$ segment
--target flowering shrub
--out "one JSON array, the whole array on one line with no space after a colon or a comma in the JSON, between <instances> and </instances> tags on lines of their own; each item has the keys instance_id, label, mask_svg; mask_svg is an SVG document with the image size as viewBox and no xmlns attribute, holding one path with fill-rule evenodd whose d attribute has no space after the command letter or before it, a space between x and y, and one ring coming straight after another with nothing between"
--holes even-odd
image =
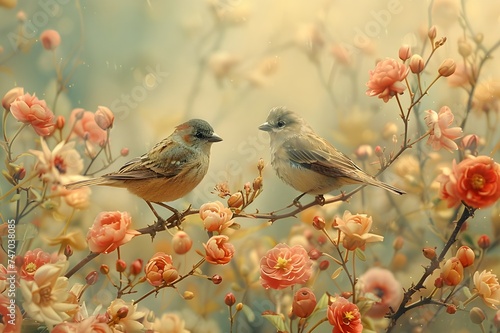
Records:
<instances>
[{"instance_id":1,"label":"flowering shrub","mask_svg":"<svg viewBox=\"0 0 500 333\"><path fill-rule=\"evenodd\" d=\"M396 2L362 2L353 6L347 2L295 4L216 0L165 4L160 1L98 5L52 1L50 20L38 2L0 1L5 18L1 23L5 37L0 43L2 113L2 165L0 243L0 332L204 333L261 332L333 333L446 331L491 332L500 331L500 287L496 259L500 242L500 173L498 116L500 109L499 39L495 34L500 3L473 6L464 1ZM359 168L406 193L400 196L354 183L320 196L302 195L279 180L292 177L277 164L293 155L289 166L304 184L318 177L334 184L340 174ZM303 125L284 143L286 156L257 131L271 105L287 105L309 121L325 141L304 148L300 141L312 129ZM210 154L199 143L208 138L204 129L191 133L178 124L194 118L207 119L224 139ZM122 189L138 183L136 193L168 193L173 202L146 202ZM184 197L190 178L204 173L209 170L201 183ZM122 45L108 39L107 29L128 33L116 36ZM275 123L272 136L290 124ZM329 143L340 149L326 151L316 148ZM74 188L82 181L103 186ZM107 14L111 9L120 13L120 20ZM161 141L174 128L178 135ZM169 184L154 183L160 179L174 179ZM120 28L124 22L135 31Z\"/></svg>"}]
</instances>

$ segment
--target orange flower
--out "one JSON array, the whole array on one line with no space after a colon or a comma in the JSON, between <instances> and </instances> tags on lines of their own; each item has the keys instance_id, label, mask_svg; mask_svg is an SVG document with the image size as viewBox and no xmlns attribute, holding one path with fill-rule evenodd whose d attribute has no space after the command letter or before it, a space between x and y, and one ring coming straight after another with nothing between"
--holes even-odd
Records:
<instances>
[{"instance_id":1,"label":"orange flower","mask_svg":"<svg viewBox=\"0 0 500 333\"><path fill-rule=\"evenodd\" d=\"M295 293L292 305L292 311L295 316L302 318L306 318L311 315L315 308L317 303L316 298L314 294L311 289L305 287L300 289Z\"/></svg>"},{"instance_id":2,"label":"orange flower","mask_svg":"<svg viewBox=\"0 0 500 333\"><path fill-rule=\"evenodd\" d=\"M431 145L434 150L438 150L444 148L451 152L453 150L457 150L459 146L453 141L462 136L462 129L459 127L448 128L453 122L454 116L449 107L443 106L438 113L432 110L426 110L427 115L425 117L425 121L430 131L430 134L428 138L427 144Z\"/></svg>"},{"instance_id":3,"label":"orange flower","mask_svg":"<svg viewBox=\"0 0 500 333\"><path fill-rule=\"evenodd\" d=\"M463 277L463 267L460 261L457 257L452 257L446 261L441 269L440 277L442 278L444 283L449 286L456 286L462 281Z\"/></svg>"},{"instance_id":4,"label":"orange flower","mask_svg":"<svg viewBox=\"0 0 500 333\"><path fill-rule=\"evenodd\" d=\"M10 105L10 109L11 113L15 119L21 122L30 124L38 135L43 136L49 136L54 131L54 115L50 109L49 109L44 100L40 100L34 95L27 93L17 97Z\"/></svg>"},{"instance_id":5,"label":"orange flower","mask_svg":"<svg viewBox=\"0 0 500 333\"><path fill-rule=\"evenodd\" d=\"M98 253L108 253L113 251L118 247L128 242L135 236L139 234L139 232L129 229L131 222L131 216L126 212L121 212L117 211L115 212L101 212L96 218L87 235L87 240L90 251Z\"/></svg>"},{"instance_id":6,"label":"orange flower","mask_svg":"<svg viewBox=\"0 0 500 333\"><path fill-rule=\"evenodd\" d=\"M229 263L234 254L234 247L229 241L229 237L224 235L218 235L216 236L212 236L204 246L206 251L205 259L210 263L215 264L225 264Z\"/></svg>"},{"instance_id":7,"label":"orange flower","mask_svg":"<svg viewBox=\"0 0 500 333\"><path fill-rule=\"evenodd\" d=\"M461 246L457 251L456 256L460 261L462 264L464 268L470 266L475 263L474 262L475 258L475 254L473 250L470 247L466 246Z\"/></svg>"},{"instance_id":8,"label":"orange flower","mask_svg":"<svg viewBox=\"0 0 500 333\"><path fill-rule=\"evenodd\" d=\"M298 284L302 284L308 281L312 273L312 262L303 246L299 245L290 247L286 244L280 243L266 253L266 255L260 260L260 270L261 284L266 288L281 289Z\"/></svg>"},{"instance_id":9,"label":"orange flower","mask_svg":"<svg viewBox=\"0 0 500 333\"><path fill-rule=\"evenodd\" d=\"M383 236L369 233L372 225L372 218L364 214L352 214L348 211L345 211L342 218L335 218L334 225L342 232L341 237L343 246L348 250L355 250L356 248L365 249L366 243L373 242L383 241Z\"/></svg>"},{"instance_id":10,"label":"orange flower","mask_svg":"<svg viewBox=\"0 0 500 333\"><path fill-rule=\"evenodd\" d=\"M168 284L174 282L178 277L178 271L173 265L172 257L164 252L158 252L149 260L145 267L145 271L147 280L151 285L155 286L159 286L163 284Z\"/></svg>"},{"instance_id":11,"label":"orange flower","mask_svg":"<svg viewBox=\"0 0 500 333\"><path fill-rule=\"evenodd\" d=\"M330 324L334 326L332 333L361 333L363 329L363 326L361 322L361 316L358 307L354 304L350 302L346 299L342 297L337 297L334 302L330 304L327 310L327 317Z\"/></svg>"},{"instance_id":12,"label":"orange flower","mask_svg":"<svg viewBox=\"0 0 500 333\"><path fill-rule=\"evenodd\" d=\"M453 160L452 170L445 169L442 174L436 180L441 183L440 190L440 198L448 202L448 207L457 206L462 201L468 206L476 208L483 208L493 205L500 197L500 166L491 157L485 156L467 156L469 157L458 164Z\"/></svg>"},{"instance_id":13,"label":"orange flower","mask_svg":"<svg viewBox=\"0 0 500 333\"><path fill-rule=\"evenodd\" d=\"M183 231L179 231L173 236L172 241L172 246L174 250L175 253L180 254L184 254L188 252L191 249L193 242L191 238L186 232Z\"/></svg>"},{"instance_id":14,"label":"orange flower","mask_svg":"<svg viewBox=\"0 0 500 333\"><path fill-rule=\"evenodd\" d=\"M205 229L208 231L215 231L220 232L233 224L232 218L233 214L230 209L225 207L221 202L217 201L215 202L207 203L202 205L199 212L200 216L203 221Z\"/></svg>"},{"instance_id":15,"label":"orange flower","mask_svg":"<svg viewBox=\"0 0 500 333\"><path fill-rule=\"evenodd\" d=\"M496 305L500 305L500 286L498 281L497 276L490 271L483 270L480 274L477 270L474 274L473 279L475 288L478 294L482 297L484 301L488 306L497 309Z\"/></svg>"},{"instance_id":16,"label":"orange flower","mask_svg":"<svg viewBox=\"0 0 500 333\"><path fill-rule=\"evenodd\" d=\"M366 85L367 85L368 89L365 93L369 96L377 96L385 102L392 98L394 95L403 93L406 88L405 84L402 82L408 74L409 70L407 67L394 59L387 58L378 62L374 70L369 71L370 78Z\"/></svg>"}]
</instances>

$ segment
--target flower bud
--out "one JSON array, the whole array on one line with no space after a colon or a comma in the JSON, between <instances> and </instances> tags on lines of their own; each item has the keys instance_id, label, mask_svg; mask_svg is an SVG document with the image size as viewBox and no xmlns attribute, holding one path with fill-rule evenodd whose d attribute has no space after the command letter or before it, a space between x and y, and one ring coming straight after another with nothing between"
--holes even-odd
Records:
<instances>
[{"instance_id":1,"label":"flower bud","mask_svg":"<svg viewBox=\"0 0 500 333\"><path fill-rule=\"evenodd\" d=\"M322 230L324 229L326 224L325 220L321 217L319 216L315 216L313 219L313 227L318 230Z\"/></svg>"},{"instance_id":2,"label":"flower bud","mask_svg":"<svg viewBox=\"0 0 500 333\"><path fill-rule=\"evenodd\" d=\"M95 271L91 271L85 278L87 285L93 285L97 282L98 278L98 272L94 270Z\"/></svg>"},{"instance_id":3,"label":"flower bud","mask_svg":"<svg viewBox=\"0 0 500 333\"><path fill-rule=\"evenodd\" d=\"M243 308L243 302L242 304L241 302L237 304L235 308L237 312L238 311L241 311Z\"/></svg>"},{"instance_id":4,"label":"flower bud","mask_svg":"<svg viewBox=\"0 0 500 333\"><path fill-rule=\"evenodd\" d=\"M363 144L358 147L355 152L356 157L360 160L363 161L370 157L373 153L373 149L370 145L366 144Z\"/></svg>"},{"instance_id":5,"label":"flower bud","mask_svg":"<svg viewBox=\"0 0 500 333\"><path fill-rule=\"evenodd\" d=\"M227 202L229 207L232 208L238 208L242 206L243 204L243 196L241 192L237 192L233 194L232 194L228 200Z\"/></svg>"},{"instance_id":6,"label":"flower bud","mask_svg":"<svg viewBox=\"0 0 500 333\"><path fill-rule=\"evenodd\" d=\"M399 251L403 246L404 242L404 238L402 236L398 236L394 239L393 244L393 248L395 251Z\"/></svg>"},{"instance_id":7,"label":"flower bud","mask_svg":"<svg viewBox=\"0 0 500 333\"><path fill-rule=\"evenodd\" d=\"M346 299L352 298L350 297L354 294L353 293L348 291L345 291L341 293L340 296Z\"/></svg>"},{"instance_id":8,"label":"flower bud","mask_svg":"<svg viewBox=\"0 0 500 333\"><path fill-rule=\"evenodd\" d=\"M405 61L409 59L412 55L411 48L410 46L405 44L406 45L402 45L399 49L399 58L403 61Z\"/></svg>"},{"instance_id":9,"label":"flower bud","mask_svg":"<svg viewBox=\"0 0 500 333\"><path fill-rule=\"evenodd\" d=\"M18 11L16 15L16 19L21 23L26 22L27 18L26 13L24 11L20 10L21 11ZM16 2L13 1L14 7Z\"/></svg>"},{"instance_id":10,"label":"flower bud","mask_svg":"<svg viewBox=\"0 0 500 333\"><path fill-rule=\"evenodd\" d=\"M66 244L64 251L64 255L68 258L72 256L73 255L73 251L71 246L68 244L67 246Z\"/></svg>"},{"instance_id":11,"label":"flower bud","mask_svg":"<svg viewBox=\"0 0 500 333\"><path fill-rule=\"evenodd\" d=\"M220 284L222 281L223 280L221 276L216 274L211 277L212 284L213 282L216 285Z\"/></svg>"},{"instance_id":12,"label":"flower bud","mask_svg":"<svg viewBox=\"0 0 500 333\"><path fill-rule=\"evenodd\" d=\"M302 318L306 318L311 315L315 308L317 303L316 298L313 292L309 288L305 288L305 287L300 289L295 293L292 305L292 313L298 317Z\"/></svg>"},{"instance_id":13,"label":"flower bud","mask_svg":"<svg viewBox=\"0 0 500 333\"><path fill-rule=\"evenodd\" d=\"M432 260L436 258L436 252L435 248L433 248L427 247L423 249L423 254L427 259Z\"/></svg>"},{"instance_id":14,"label":"flower bud","mask_svg":"<svg viewBox=\"0 0 500 333\"><path fill-rule=\"evenodd\" d=\"M258 191L262 188L262 184L263 180L261 176L254 178L254 180L252 186L254 191Z\"/></svg>"},{"instance_id":15,"label":"flower bud","mask_svg":"<svg viewBox=\"0 0 500 333\"><path fill-rule=\"evenodd\" d=\"M380 146L376 146L375 149L375 155L378 157L382 157L384 156L384 152L382 147Z\"/></svg>"},{"instance_id":16,"label":"flower bud","mask_svg":"<svg viewBox=\"0 0 500 333\"><path fill-rule=\"evenodd\" d=\"M474 40L477 44L481 44L484 38L484 35L482 33L478 33L474 36Z\"/></svg>"},{"instance_id":17,"label":"flower bud","mask_svg":"<svg viewBox=\"0 0 500 333\"><path fill-rule=\"evenodd\" d=\"M441 277L437 277L439 278L436 278L434 282L434 286L437 288L442 288L444 286L444 282L442 278Z\"/></svg>"},{"instance_id":18,"label":"flower bud","mask_svg":"<svg viewBox=\"0 0 500 333\"><path fill-rule=\"evenodd\" d=\"M12 176L13 179L17 181L24 179L24 178L26 174L26 169L23 167L18 167L17 169Z\"/></svg>"},{"instance_id":19,"label":"flower bud","mask_svg":"<svg viewBox=\"0 0 500 333\"><path fill-rule=\"evenodd\" d=\"M107 265L103 264L100 266L100 270L101 274L107 275L108 273L109 275L109 267Z\"/></svg>"},{"instance_id":20,"label":"flower bud","mask_svg":"<svg viewBox=\"0 0 500 333\"><path fill-rule=\"evenodd\" d=\"M94 115L94 119L97 124L101 129L106 130L109 128L112 128L114 120L114 115L110 109L104 106L98 106L98 109Z\"/></svg>"},{"instance_id":21,"label":"flower bud","mask_svg":"<svg viewBox=\"0 0 500 333\"><path fill-rule=\"evenodd\" d=\"M451 75L455 72L456 68L456 64L454 60L449 58L444 60L438 70L438 72L441 76L446 77L447 77Z\"/></svg>"},{"instance_id":22,"label":"flower bud","mask_svg":"<svg viewBox=\"0 0 500 333\"><path fill-rule=\"evenodd\" d=\"M316 249L311 249L313 250L310 250L308 254L311 260L316 260L318 259L322 256L322 252Z\"/></svg>"},{"instance_id":23,"label":"flower bud","mask_svg":"<svg viewBox=\"0 0 500 333\"><path fill-rule=\"evenodd\" d=\"M497 310L497 311L492 321L495 328L497 328L497 332L499 328L500 330L500 310Z\"/></svg>"},{"instance_id":24,"label":"flower bud","mask_svg":"<svg viewBox=\"0 0 500 333\"><path fill-rule=\"evenodd\" d=\"M458 44L458 51L461 56L465 58L467 58L472 52L472 46L466 41L460 41L459 39Z\"/></svg>"},{"instance_id":25,"label":"flower bud","mask_svg":"<svg viewBox=\"0 0 500 333\"><path fill-rule=\"evenodd\" d=\"M437 30L436 26L433 25L429 30L428 32L428 36L431 42L432 44L437 35Z\"/></svg>"},{"instance_id":26,"label":"flower bud","mask_svg":"<svg viewBox=\"0 0 500 333\"><path fill-rule=\"evenodd\" d=\"M258 171L261 172L264 168L265 164L263 159L261 158L260 158L257 165Z\"/></svg>"},{"instance_id":27,"label":"flower bud","mask_svg":"<svg viewBox=\"0 0 500 333\"><path fill-rule=\"evenodd\" d=\"M227 293L224 299L225 304L230 307L235 304L236 300L234 294L232 293Z\"/></svg>"},{"instance_id":28,"label":"flower bud","mask_svg":"<svg viewBox=\"0 0 500 333\"><path fill-rule=\"evenodd\" d=\"M323 271L329 268L330 262L327 260L322 260L319 264L319 268L322 272Z\"/></svg>"},{"instance_id":29,"label":"flower bud","mask_svg":"<svg viewBox=\"0 0 500 333\"><path fill-rule=\"evenodd\" d=\"M460 261L462 265L464 268L470 266L474 264L475 254L473 250L470 247L466 246L461 246L457 251L456 256Z\"/></svg>"},{"instance_id":30,"label":"flower bud","mask_svg":"<svg viewBox=\"0 0 500 333\"><path fill-rule=\"evenodd\" d=\"M60 34L55 30L50 29L42 32L40 36L40 40L43 46L46 50L53 50L57 48L60 44L61 40Z\"/></svg>"},{"instance_id":31,"label":"flower bud","mask_svg":"<svg viewBox=\"0 0 500 333\"><path fill-rule=\"evenodd\" d=\"M124 306L125 307L121 307L117 312L117 314L116 312L118 318L126 318L128 314L129 310L128 307Z\"/></svg>"},{"instance_id":32,"label":"flower bud","mask_svg":"<svg viewBox=\"0 0 500 333\"><path fill-rule=\"evenodd\" d=\"M65 124L65 118L63 116L59 115L60 116L57 116L55 124L55 129L59 129L59 130L63 129L63 128Z\"/></svg>"},{"instance_id":33,"label":"flower bud","mask_svg":"<svg viewBox=\"0 0 500 333\"><path fill-rule=\"evenodd\" d=\"M455 305L451 304L447 306L446 312L449 314L455 314L457 310L457 307Z\"/></svg>"},{"instance_id":34,"label":"flower bud","mask_svg":"<svg viewBox=\"0 0 500 333\"><path fill-rule=\"evenodd\" d=\"M194 298L194 293L190 291L184 291L183 296L184 299L186 300L190 300Z\"/></svg>"},{"instance_id":35,"label":"flower bud","mask_svg":"<svg viewBox=\"0 0 500 333\"><path fill-rule=\"evenodd\" d=\"M127 267L127 265L125 261L121 259L118 259L115 265L116 271L121 273L125 271Z\"/></svg>"},{"instance_id":36,"label":"flower bud","mask_svg":"<svg viewBox=\"0 0 500 333\"><path fill-rule=\"evenodd\" d=\"M464 136L461 141L461 148L466 152L474 156L477 156L478 152L478 148L479 138L477 135L473 134L469 134L469 135Z\"/></svg>"},{"instance_id":37,"label":"flower bud","mask_svg":"<svg viewBox=\"0 0 500 333\"><path fill-rule=\"evenodd\" d=\"M24 88L22 87L16 87L11 89L6 93L5 94L2 99L2 105L5 110L10 110L10 107L11 103L15 101L17 97L24 95Z\"/></svg>"},{"instance_id":38,"label":"flower bud","mask_svg":"<svg viewBox=\"0 0 500 333\"><path fill-rule=\"evenodd\" d=\"M425 65L425 63L423 59L420 55L416 54L411 57L409 64L410 69L412 72L413 73L417 74L421 73L424 69Z\"/></svg>"},{"instance_id":39,"label":"flower bud","mask_svg":"<svg viewBox=\"0 0 500 333\"><path fill-rule=\"evenodd\" d=\"M251 186L250 182L248 182L244 184L244 190L247 195L249 195L251 192Z\"/></svg>"},{"instance_id":40,"label":"flower bud","mask_svg":"<svg viewBox=\"0 0 500 333\"><path fill-rule=\"evenodd\" d=\"M490 239L487 235L484 235L480 236L477 243L478 243L478 245L481 249L485 249L489 248L489 247L491 243Z\"/></svg>"},{"instance_id":41,"label":"flower bud","mask_svg":"<svg viewBox=\"0 0 500 333\"><path fill-rule=\"evenodd\" d=\"M442 278L444 283L449 286L456 286L462 281L463 277L463 267L459 259L454 256L446 261L441 269L440 277Z\"/></svg>"},{"instance_id":42,"label":"flower bud","mask_svg":"<svg viewBox=\"0 0 500 333\"><path fill-rule=\"evenodd\" d=\"M482 324L482 323L486 318L486 316L482 309L481 309L478 307L474 307L470 310L469 314L471 322L478 325Z\"/></svg>"},{"instance_id":43,"label":"flower bud","mask_svg":"<svg viewBox=\"0 0 500 333\"><path fill-rule=\"evenodd\" d=\"M129 149L127 148L122 148L120 151L120 155L124 157L126 157L129 153Z\"/></svg>"},{"instance_id":44,"label":"flower bud","mask_svg":"<svg viewBox=\"0 0 500 333\"><path fill-rule=\"evenodd\" d=\"M179 231L173 236L172 241L172 246L174 250L174 252L181 255L186 253L191 249L193 242L189 235L185 232L183 231Z\"/></svg>"},{"instance_id":45,"label":"flower bud","mask_svg":"<svg viewBox=\"0 0 500 333\"><path fill-rule=\"evenodd\" d=\"M143 265L143 260L139 258L139 259L134 260L130 266L129 270L131 275L137 275L141 273Z\"/></svg>"}]
</instances>

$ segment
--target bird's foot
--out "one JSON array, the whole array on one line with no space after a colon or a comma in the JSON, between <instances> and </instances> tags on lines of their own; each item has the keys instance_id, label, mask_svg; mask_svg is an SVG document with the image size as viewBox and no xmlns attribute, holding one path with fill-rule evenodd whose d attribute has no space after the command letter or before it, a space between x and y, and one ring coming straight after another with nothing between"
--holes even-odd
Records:
<instances>
[{"instance_id":1,"label":"bird's foot","mask_svg":"<svg viewBox=\"0 0 500 333\"><path fill-rule=\"evenodd\" d=\"M321 206L323 206L324 205L326 200L325 199L323 195L317 195L315 198L316 203Z\"/></svg>"},{"instance_id":2,"label":"bird's foot","mask_svg":"<svg viewBox=\"0 0 500 333\"><path fill-rule=\"evenodd\" d=\"M292 204L287 207L288 208L294 206L298 208L302 208L302 204L300 203L300 199L307 193L303 193L297 197L293 200Z\"/></svg>"}]
</instances>

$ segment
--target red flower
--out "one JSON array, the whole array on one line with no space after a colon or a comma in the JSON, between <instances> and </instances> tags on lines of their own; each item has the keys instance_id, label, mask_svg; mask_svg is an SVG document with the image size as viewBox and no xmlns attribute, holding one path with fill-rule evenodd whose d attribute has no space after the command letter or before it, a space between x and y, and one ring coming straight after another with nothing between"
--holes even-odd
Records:
<instances>
[{"instance_id":1,"label":"red flower","mask_svg":"<svg viewBox=\"0 0 500 333\"><path fill-rule=\"evenodd\" d=\"M312 262L308 255L306 250L301 246L297 245L290 248L287 244L280 243L266 253L266 255L260 260L261 276L261 283L265 288L282 289L300 283L300 284L304 283L310 278L312 271Z\"/></svg>"},{"instance_id":2,"label":"red flower","mask_svg":"<svg viewBox=\"0 0 500 333\"><path fill-rule=\"evenodd\" d=\"M493 205L500 197L500 165L491 158L487 156L480 156L476 157L471 156L457 164L453 161L452 170L446 169L443 172L436 180L441 183L440 194L440 198L448 201L448 207L457 206L462 201L468 206L476 208L483 208Z\"/></svg>"},{"instance_id":3,"label":"red flower","mask_svg":"<svg viewBox=\"0 0 500 333\"><path fill-rule=\"evenodd\" d=\"M21 122L30 124L38 135L43 136L48 136L54 131L54 115L50 109L47 106L45 100L40 100L34 95L27 93L16 98L15 101L10 104L10 109L11 113L15 119Z\"/></svg>"},{"instance_id":4,"label":"red flower","mask_svg":"<svg viewBox=\"0 0 500 333\"><path fill-rule=\"evenodd\" d=\"M330 324L334 326L332 333L361 333L363 329L363 326L361 322L361 316L358 307L354 304L350 302L346 299L342 297L337 297L335 301L331 304L329 306L327 310L327 317Z\"/></svg>"},{"instance_id":5,"label":"red flower","mask_svg":"<svg viewBox=\"0 0 500 333\"><path fill-rule=\"evenodd\" d=\"M369 72L370 78L366 85L367 85L368 89L365 93L369 96L377 96L385 102L392 98L394 95L403 93L406 88L405 84L402 82L406 77L409 71L409 69L403 64L393 59L388 58L378 62L375 69Z\"/></svg>"}]
</instances>

